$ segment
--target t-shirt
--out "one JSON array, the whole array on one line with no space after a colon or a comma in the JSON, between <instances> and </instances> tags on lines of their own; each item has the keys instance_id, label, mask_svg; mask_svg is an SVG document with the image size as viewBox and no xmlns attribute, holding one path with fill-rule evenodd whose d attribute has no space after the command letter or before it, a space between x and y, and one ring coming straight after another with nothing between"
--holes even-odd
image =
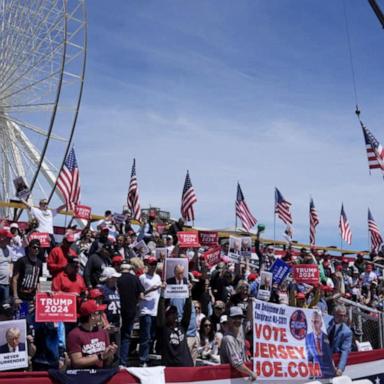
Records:
<instances>
[{"instance_id":1,"label":"t-shirt","mask_svg":"<svg viewBox=\"0 0 384 384\"><path fill-rule=\"evenodd\" d=\"M38 232L53 234L53 218L57 213L57 211L48 209L46 210L42 210L38 208L34 207L31 207L31 211L32 215L36 218L39 224L37 229L35 230Z\"/></svg>"},{"instance_id":2,"label":"t-shirt","mask_svg":"<svg viewBox=\"0 0 384 384\"><path fill-rule=\"evenodd\" d=\"M97 329L90 331L86 330L80 326L74 329L69 333L67 343L67 347L69 355L77 352L81 352L83 357L100 353L105 351L106 347L110 344L108 332L103 329ZM93 368L103 368L103 361L99 360Z\"/></svg>"},{"instance_id":3,"label":"t-shirt","mask_svg":"<svg viewBox=\"0 0 384 384\"><path fill-rule=\"evenodd\" d=\"M139 305L139 315L142 316L144 315L157 316L158 306L160 295L160 289L149 292L149 293L144 296L144 299L141 299ZM144 273L139 278L141 283L145 291L155 286L161 285L161 280L158 274L151 275Z\"/></svg>"},{"instance_id":4,"label":"t-shirt","mask_svg":"<svg viewBox=\"0 0 384 384\"><path fill-rule=\"evenodd\" d=\"M138 277L128 272L123 272L121 277L118 278L117 284L119 292L120 297L121 309L121 314L123 318L130 319L134 318L136 313L138 300L140 293L144 291L143 286L142 286Z\"/></svg>"},{"instance_id":5,"label":"t-shirt","mask_svg":"<svg viewBox=\"0 0 384 384\"><path fill-rule=\"evenodd\" d=\"M76 280L71 280L66 273L62 271L53 278L52 283L52 291L59 291L69 293L75 293L80 294L86 290L86 286L83 278L80 274L76 274Z\"/></svg>"},{"instance_id":6,"label":"t-shirt","mask_svg":"<svg viewBox=\"0 0 384 384\"><path fill-rule=\"evenodd\" d=\"M24 256L17 261L14 266L14 275L19 274L17 285L18 296L20 299L29 301L33 299L35 295L39 279L41 275L42 271L42 262L39 258L34 261L30 260L28 256Z\"/></svg>"},{"instance_id":7,"label":"t-shirt","mask_svg":"<svg viewBox=\"0 0 384 384\"><path fill-rule=\"evenodd\" d=\"M10 268L10 264L11 260L10 253L8 246L4 247L6 248L0 248L0 284L7 285L9 284Z\"/></svg>"},{"instance_id":8,"label":"t-shirt","mask_svg":"<svg viewBox=\"0 0 384 384\"><path fill-rule=\"evenodd\" d=\"M240 335L236 337L236 336L228 332L224 337L221 345L220 352L221 364L230 364L234 367L241 366L246 360L244 339Z\"/></svg>"},{"instance_id":9,"label":"t-shirt","mask_svg":"<svg viewBox=\"0 0 384 384\"><path fill-rule=\"evenodd\" d=\"M106 312L107 318L109 323L117 327L120 327L120 298L118 290L109 287L105 284L98 287L103 293L104 298L103 300L103 304L107 305Z\"/></svg>"}]
</instances>

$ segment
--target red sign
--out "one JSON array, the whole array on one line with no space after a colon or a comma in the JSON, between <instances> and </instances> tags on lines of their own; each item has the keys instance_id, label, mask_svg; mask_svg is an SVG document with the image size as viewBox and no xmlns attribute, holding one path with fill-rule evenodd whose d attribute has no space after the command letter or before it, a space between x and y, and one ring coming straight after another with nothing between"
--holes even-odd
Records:
<instances>
[{"instance_id":1,"label":"red sign","mask_svg":"<svg viewBox=\"0 0 384 384\"><path fill-rule=\"evenodd\" d=\"M157 232L161 235L163 234L166 228L166 224L157 224L156 229L157 227Z\"/></svg>"},{"instance_id":2,"label":"red sign","mask_svg":"<svg viewBox=\"0 0 384 384\"><path fill-rule=\"evenodd\" d=\"M206 246L213 246L218 244L218 234L217 232L209 231L199 231L199 241L201 245Z\"/></svg>"},{"instance_id":3,"label":"red sign","mask_svg":"<svg viewBox=\"0 0 384 384\"><path fill-rule=\"evenodd\" d=\"M51 294L47 293L36 293L36 299L35 322L56 322L60 321L67 322L77 322L76 299L76 295L72 294L62 293L55 293Z\"/></svg>"},{"instance_id":4,"label":"red sign","mask_svg":"<svg viewBox=\"0 0 384 384\"><path fill-rule=\"evenodd\" d=\"M198 232L188 232L184 231L186 232L178 232L177 234L179 246L181 248L193 248L200 247L199 241L198 238Z\"/></svg>"},{"instance_id":5,"label":"red sign","mask_svg":"<svg viewBox=\"0 0 384 384\"><path fill-rule=\"evenodd\" d=\"M91 218L91 207L83 205L76 205L74 212L74 217L77 218L86 220L90 220Z\"/></svg>"},{"instance_id":6,"label":"red sign","mask_svg":"<svg viewBox=\"0 0 384 384\"><path fill-rule=\"evenodd\" d=\"M43 248L49 248L51 245L51 239L48 233L38 232L34 232L29 235L29 241L36 239L40 241L40 246Z\"/></svg>"},{"instance_id":7,"label":"red sign","mask_svg":"<svg viewBox=\"0 0 384 384\"><path fill-rule=\"evenodd\" d=\"M304 283L316 286L318 286L319 282L319 270L317 265L309 264L302 264L300 265L294 265L293 268L293 276L296 282L299 283Z\"/></svg>"},{"instance_id":8,"label":"red sign","mask_svg":"<svg viewBox=\"0 0 384 384\"><path fill-rule=\"evenodd\" d=\"M221 247L217 245L217 246L214 247L203 253L202 255L207 263L209 268L217 264L221 261Z\"/></svg>"}]
</instances>

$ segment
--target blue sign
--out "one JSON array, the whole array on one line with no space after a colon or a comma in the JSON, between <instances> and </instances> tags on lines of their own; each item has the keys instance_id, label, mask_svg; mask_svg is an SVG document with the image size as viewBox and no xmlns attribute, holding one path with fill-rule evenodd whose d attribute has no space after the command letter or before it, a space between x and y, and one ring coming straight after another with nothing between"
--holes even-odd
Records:
<instances>
[{"instance_id":1,"label":"blue sign","mask_svg":"<svg viewBox=\"0 0 384 384\"><path fill-rule=\"evenodd\" d=\"M280 285L284 280L286 278L290 271L290 266L280 259L276 259L269 271L270 272L271 272L273 276L272 278L273 284L275 284Z\"/></svg>"}]
</instances>

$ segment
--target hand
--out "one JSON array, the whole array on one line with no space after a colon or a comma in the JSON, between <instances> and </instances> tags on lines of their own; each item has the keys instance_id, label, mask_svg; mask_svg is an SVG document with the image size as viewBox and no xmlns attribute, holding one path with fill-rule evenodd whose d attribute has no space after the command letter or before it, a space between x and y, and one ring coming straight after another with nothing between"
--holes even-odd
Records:
<instances>
[{"instance_id":1,"label":"hand","mask_svg":"<svg viewBox=\"0 0 384 384\"><path fill-rule=\"evenodd\" d=\"M21 299L17 297L18 298L14 298L14 304L18 306L22 303L22 300Z\"/></svg>"},{"instance_id":2,"label":"hand","mask_svg":"<svg viewBox=\"0 0 384 384\"><path fill-rule=\"evenodd\" d=\"M341 369L337 368L336 371L335 375L338 376L342 376L343 372Z\"/></svg>"},{"instance_id":3,"label":"hand","mask_svg":"<svg viewBox=\"0 0 384 384\"><path fill-rule=\"evenodd\" d=\"M257 376L255 372L252 372L250 375L250 379L252 382L257 380Z\"/></svg>"}]
</instances>

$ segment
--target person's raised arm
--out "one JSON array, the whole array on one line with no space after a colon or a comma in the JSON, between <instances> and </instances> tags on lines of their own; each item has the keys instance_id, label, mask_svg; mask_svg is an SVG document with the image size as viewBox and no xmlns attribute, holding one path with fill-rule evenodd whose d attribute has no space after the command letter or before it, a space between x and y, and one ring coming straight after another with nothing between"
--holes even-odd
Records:
<instances>
[{"instance_id":1,"label":"person's raised arm","mask_svg":"<svg viewBox=\"0 0 384 384\"><path fill-rule=\"evenodd\" d=\"M190 295L186 300L184 306L183 316L181 322L181 326L186 330L188 329L191 317L192 311L192 307L191 292Z\"/></svg>"}]
</instances>

